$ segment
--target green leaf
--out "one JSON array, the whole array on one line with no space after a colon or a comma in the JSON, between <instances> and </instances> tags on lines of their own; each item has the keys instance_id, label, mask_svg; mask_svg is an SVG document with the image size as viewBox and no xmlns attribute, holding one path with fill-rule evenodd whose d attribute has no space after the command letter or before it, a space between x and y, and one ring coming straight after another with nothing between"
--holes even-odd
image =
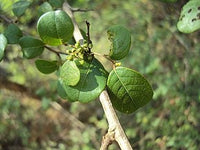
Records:
<instances>
[{"instance_id":1,"label":"green leaf","mask_svg":"<svg viewBox=\"0 0 200 150\"><path fill-rule=\"evenodd\" d=\"M64 99L67 99L67 95L65 90L63 86L62 80L58 80L57 85L57 91L59 96Z\"/></svg>"},{"instance_id":2,"label":"green leaf","mask_svg":"<svg viewBox=\"0 0 200 150\"><path fill-rule=\"evenodd\" d=\"M168 3L174 3L178 1L176 0L160 0L160 1Z\"/></svg>"},{"instance_id":3,"label":"green leaf","mask_svg":"<svg viewBox=\"0 0 200 150\"><path fill-rule=\"evenodd\" d=\"M131 37L130 33L127 29L122 26L118 25L113 25L115 26L110 27L107 32L108 34L108 39L112 42L109 55L110 55L110 57L114 60L118 60L124 58L128 53L130 48L131 42Z\"/></svg>"},{"instance_id":4,"label":"green leaf","mask_svg":"<svg viewBox=\"0 0 200 150\"><path fill-rule=\"evenodd\" d=\"M148 81L139 73L131 69L123 67L117 67L117 68L111 71L108 78L107 84L108 88L108 92L110 96L113 106L119 111L125 113L131 113L135 111L139 108L143 106L147 103L152 99L153 93L152 89Z\"/></svg>"},{"instance_id":5,"label":"green leaf","mask_svg":"<svg viewBox=\"0 0 200 150\"><path fill-rule=\"evenodd\" d=\"M39 17L40 16L47 12L52 11L53 11L53 9L51 5L47 2L45 2L41 5L40 6L38 12Z\"/></svg>"},{"instance_id":6,"label":"green leaf","mask_svg":"<svg viewBox=\"0 0 200 150\"><path fill-rule=\"evenodd\" d=\"M64 1L65 0L49 0L49 2L53 7L57 8L61 8Z\"/></svg>"},{"instance_id":7,"label":"green leaf","mask_svg":"<svg viewBox=\"0 0 200 150\"><path fill-rule=\"evenodd\" d=\"M51 11L46 13L42 15L38 21L37 25L37 29L40 36L43 41L47 44L57 46L55 45L60 45L66 42L71 39L73 34L74 28L73 24L70 17L63 11L59 10L55 11Z\"/></svg>"},{"instance_id":8,"label":"green leaf","mask_svg":"<svg viewBox=\"0 0 200 150\"><path fill-rule=\"evenodd\" d=\"M20 39L19 43L22 49L24 57L28 59L30 59L38 56L41 55L44 49L44 44L41 40L33 38L34 37L29 36L25 36L21 38Z\"/></svg>"},{"instance_id":9,"label":"green leaf","mask_svg":"<svg viewBox=\"0 0 200 150\"><path fill-rule=\"evenodd\" d=\"M45 74L49 74L57 70L58 68L57 62L58 63L57 61L50 61L39 59L35 61L35 64L38 70L43 73Z\"/></svg>"},{"instance_id":10,"label":"green leaf","mask_svg":"<svg viewBox=\"0 0 200 150\"><path fill-rule=\"evenodd\" d=\"M80 78L80 72L74 61L66 61L62 66L60 72L60 76L61 80L65 83L63 84L74 86L79 82Z\"/></svg>"},{"instance_id":11,"label":"green leaf","mask_svg":"<svg viewBox=\"0 0 200 150\"><path fill-rule=\"evenodd\" d=\"M13 4L13 9L12 9L15 16L19 17L23 15L24 14L26 10L29 6L31 3L31 2L25 0L21 0L16 2Z\"/></svg>"},{"instance_id":12,"label":"green leaf","mask_svg":"<svg viewBox=\"0 0 200 150\"><path fill-rule=\"evenodd\" d=\"M66 94L66 98L71 102L78 101L85 103L96 99L104 89L106 85L107 73L102 65L97 59L93 58L91 59L93 60L85 60L83 64L82 64L78 61L76 61L76 64L80 71L80 79L77 85L75 86L70 86L64 83L62 79L61 78L58 80L62 81L60 82L65 90Z\"/></svg>"},{"instance_id":13,"label":"green leaf","mask_svg":"<svg viewBox=\"0 0 200 150\"><path fill-rule=\"evenodd\" d=\"M6 29L4 33L4 34L8 41L8 44L17 44L18 43L20 38L23 36L22 32L19 28L19 27L14 24L10 24Z\"/></svg>"},{"instance_id":14,"label":"green leaf","mask_svg":"<svg viewBox=\"0 0 200 150\"><path fill-rule=\"evenodd\" d=\"M0 34L0 61L1 61L4 55L4 52L7 44L7 40L5 36L2 34Z\"/></svg>"},{"instance_id":15,"label":"green leaf","mask_svg":"<svg viewBox=\"0 0 200 150\"><path fill-rule=\"evenodd\" d=\"M182 9L180 17L178 22L177 25L179 31L185 33L190 33L195 31L199 29L200 29L200 1L198 0L191 0L185 4Z\"/></svg>"}]
</instances>

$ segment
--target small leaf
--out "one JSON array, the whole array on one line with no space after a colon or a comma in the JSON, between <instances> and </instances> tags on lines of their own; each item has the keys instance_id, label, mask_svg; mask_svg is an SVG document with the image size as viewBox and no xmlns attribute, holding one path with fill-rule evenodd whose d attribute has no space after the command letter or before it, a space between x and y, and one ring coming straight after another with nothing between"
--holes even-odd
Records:
<instances>
[{"instance_id":1,"label":"small leaf","mask_svg":"<svg viewBox=\"0 0 200 150\"><path fill-rule=\"evenodd\" d=\"M63 84L74 86L79 82L80 78L80 72L74 61L66 61L62 66L60 72L60 76L61 80L65 83Z\"/></svg>"},{"instance_id":2,"label":"small leaf","mask_svg":"<svg viewBox=\"0 0 200 150\"><path fill-rule=\"evenodd\" d=\"M21 38L20 39L19 43L22 49L24 57L30 59L38 56L41 55L44 49L44 43L40 40L34 38L30 36L25 36Z\"/></svg>"},{"instance_id":3,"label":"small leaf","mask_svg":"<svg viewBox=\"0 0 200 150\"><path fill-rule=\"evenodd\" d=\"M110 57L114 60L118 60L124 58L128 53L130 48L131 42L131 37L130 33L127 29L122 26L118 25L113 25L115 26L110 27L107 32L108 34L108 39L112 42L109 55L110 55Z\"/></svg>"},{"instance_id":4,"label":"small leaf","mask_svg":"<svg viewBox=\"0 0 200 150\"><path fill-rule=\"evenodd\" d=\"M35 64L38 70L43 73L45 74L49 74L57 70L58 68L57 62L58 63L57 61L50 61L38 59L38 60L35 61Z\"/></svg>"},{"instance_id":5,"label":"small leaf","mask_svg":"<svg viewBox=\"0 0 200 150\"><path fill-rule=\"evenodd\" d=\"M25 0L21 0L16 2L13 4L13 11L14 15L18 17L22 16L25 12L27 8L28 8L31 3L31 2Z\"/></svg>"},{"instance_id":6,"label":"small leaf","mask_svg":"<svg viewBox=\"0 0 200 150\"><path fill-rule=\"evenodd\" d=\"M64 83L62 79L60 77L60 79L62 86L65 90L67 99L72 102L77 101L79 101L85 103L96 99L104 89L106 85L107 73L104 68L98 60L94 58L90 59L92 60L85 60L83 64L82 64L78 61L76 61L76 64L80 71L80 79L77 85L75 86L70 86Z\"/></svg>"},{"instance_id":7,"label":"small leaf","mask_svg":"<svg viewBox=\"0 0 200 150\"><path fill-rule=\"evenodd\" d=\"M183 6L179 20L177 24L178 30L181 32L186 33L190 33L195 31L199 29L200 29L200 1L198 0L191 0L189 1Z\"/></svg>"},{"instance_id":8,"label":"small leaf","mask_svg":"<svg viewBox=\"0 0 200 150\"><path fill-rule=\"evenodd\" d=\"M19 27L14 24L10 24L6 29L4 33L4 34L8 41L8 44L17 44L18 43L20 38L23 36L22 32L19 28Z\"/></svg>"},{"instance_id":9,"label":"small leaf","mask_svg":"<svg viewBox=\"0 0 200 150\"><path fill-rule=\"evenodd\" d=\"M5 36L2 34L0 34L0 61L1 61L4 55L4 52L7 44L7 40Z\"/></svg>"},{"instance_id":10,"label":"small leaf","mask_svg":"<svg viewBox=\"0 0 200 150\"><path fill-rule=\"evenodd\" d=\"M59 10L55 11L51 11L46 13L42 15L38 21L37 25L37 29L40 36L44 43L55 46L60 45L66 42L71 39L72 35L73 35L74 27L70 17L63 11Z\"/></svg>"},{"instance_id":11,"label":"small leaf","mask_svg":"<svg viewBox=\"0 0 200 150\"><path fill-rule=\"evenodd\" d=\"M47 12L52 11L53 11L53 9L51 5L47 2L45 2L41 5L40 6L38 12L39 17L40 16Z\"/></svg>"},{"instance_id":12,"label":"small leaf","mask_svg":"<svg viewBox=\"0 0 200 150\"><path fill-rule=\"evenodd\" d=\"M153 93L152 89L149 83L142 75L135 71L128 68L122 67L117 67L117 68L111 71L108 78L107 84L108 88L108 92L110 96L113 105L118 111L126 113L131 113L135 111L139 108L143 106L147 103L152 99Z\"/></svg>"}]
</instances>

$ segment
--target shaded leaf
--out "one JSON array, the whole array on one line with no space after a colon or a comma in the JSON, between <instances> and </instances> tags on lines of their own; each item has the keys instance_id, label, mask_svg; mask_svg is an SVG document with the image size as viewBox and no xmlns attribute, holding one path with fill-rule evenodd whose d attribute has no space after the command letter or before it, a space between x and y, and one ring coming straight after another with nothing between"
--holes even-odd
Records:
<instances>
[{"instance_id":1,"label":"shaded leaf","mask_svg":"<svg viewBox=\"0 0 200 150\"><path fill-rule=\"evenodd\" d=\"M80 72L74 61L66 61L62 66L60 70L60 76L61 80L65 83L63 84L74 86L79 82L80 78Z\"/></svg>"},{"instance_id":2,"label":"shaded leaf","mask_svg":"<svg viewBox=\"0 0 200 150\"><path fill-rule=\"evenodd\" d=\"M67 99L67 95L65 90L63 86L62 80L58 80L57 85L57 91L59 96L64 99Z\"/></svg>"},{"instance_id":3,"label":"shaded leaf","mask_svg":"<svg viewBox=\"0 0 200 150\"><path fill-rule=\"evenodd\" d=\"M4 55L4 52L7 44L7 40L5 36L2 34L0 34L0 61L1 61Z\"/></svg>"},{"instance_id":4,"label":"shaded leaf","mask_svg":"<svg viewBox=\"0 0 200 150\"><path fill-rule=\"evenodd\" d=\"M38 56L41 55L44 49L44 44L41 40L33 38L34 37L29 36L25 36L21 38L20 39L19 43L22 49L24 57L30 59Z\"/></svg>"},{"instance_id":5,"label":"shaded leaf","mask_svg":"<svg viewBox=\"0 0 200 150\"><path fill-rule=\"evenodd\" d=\"M52 11L53 11L53 9L51 5L47 2L45 2L41 5L40 6L38 12L39 17L40 16L47 12Z\"/></svg>"},{"instance_id":6,"label":"shaded leaf","mask_svg":"<svg viewBox=\"0 0 200 150\"><path fill-rule=\"evenodd\" d=\"M115 26L110 27L107 32L108 34L108 39L112 42L110 50L110 52L109 54L112 59L117 60L124 58L128 53L130 48L131 42L131 37L130 33L127 29L122 26L118 25L113 25Z\"/></svg>"},{"instance_id":7,"label":"shaded leaf","mask_svg":"<svg viewBox=\"0 0 200 150\"><path fill-rule=\"evenodd\" d=\"M178 30L184 33L190 33L195 31L199 29L200 29L200 1L198 0L191 0L188 2L183 6L179 20L177 24Z\"/></svg>"},{"instance_id":8,"label":"shaded leaf","mask_svg":"<svg viewBox=\"0 0 200 150\"><path fill-rule=\"evenodd\" d=\"M174 3L178 1L176 0L160 0L160 1L170 3Z\"/></svg>"},{"instance_id":9,"label":"shaded leaf","mask_svg":"<svg viewBox=\"0 0 200 150\"><path fill-rule=\"evenodd\" d=\"M61 8L64 1L65 0L49 0L49 3L55 8Z\"/></svg>"},{"instance_id":10,"label":"shaded leaf","mask_svg":"<svg viewBox=\"0 0 200 150\"><path fill-rule=\"evenodd\" d=\"M17 44L18 43L20 38L23 36L22 32L19 28L19 27L14 24L10 24L6 29L4 33L4 34L8 41L8 44Z\"/></svg>"},{"instance_id":11,"label":"shaded leaf","mask_svg":"<svg viewBox=\"0 0 200 150\"><path fill-rule=\"evenodd\" d=\"M64 83L61 78L58 80L62 81L60 82L65 90L67 99L72 102L77 101L79 101L85 103L96 99L104 89L106 85L107 73L102 65L97 59L93 58L91 59L93 60L85 60L83 64L80 64L79 61L76 61L76 64L80 71L80 79L77 85L75 86L70 86Z\"/></svg>"},{"instance_id":12,"label":"shaded leaf","mask_svg":"<svg viewBox=\"0 0 200 150\"><path fill-rule=\"evenodd\" d=\"M70 17L63 11L59 10L55 11L51 11L46 13L42 15L38 21L37 25L37 29L40 36L44 43L51 45L60 45L66 42L71 39L73 34L74 28L73 24Z\"/></svg>"},{"instance_id":13,"label":"shaded leaf","mask_svg":"<svg viewBox=\"0 0 200 150\"><path fill-rule=\"evenodd\" d=\"M152 99L153 93L152 89L149 83L142 75L135 71L128 68L122 67L117 67L117 68L111 71L108 78L107 84L108 88L108 92L110 96L113 105L118 111L126 113L131 113L135 111L139 108L143 106L147 103Z\"/></svg>"},{"instance_id":14,"label":"shaded leaf","mask_svg":"<svg viewBox=\"0 0 200 150\"><path fill-rule=\"evenodd\" d=\"M31 2L25 0L21 0L16 2L13 4L13 9L12 9L15 16L19 17L23 15L24 14L26 10L29 6L31 3Z\"/></svg>"},{"instance_id":15,"label":"shaded leaf","mask_svg":"<svg viewBox=\"0 0 200 150\"><path fill-rule=\"evenodd\" d=\"M38 59L38 60L35 61L35 64L38 70L43 73L45 74L49 74L57 70L58 68L57 62L58 63L57 61L51 61Z\"/></svg>"}]
</instances>

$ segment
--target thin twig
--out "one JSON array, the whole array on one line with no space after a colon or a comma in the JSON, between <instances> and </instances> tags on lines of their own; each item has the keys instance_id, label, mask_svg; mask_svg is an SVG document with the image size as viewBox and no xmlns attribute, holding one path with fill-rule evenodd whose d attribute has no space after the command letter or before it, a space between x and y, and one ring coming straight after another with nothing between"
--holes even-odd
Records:
<instances>
[{"instance_id":1,"label":"thin twig","mask_svg":"<svg viewBox=\"0 0 200 150\"><path fill-rule=\"evenodd\" d=\"M15 22L11 19L1 14L0 17L2 20L9 24L12 23L13 23Z\"/></svg>"},{"instance_id":2,"label":"thin twig","mask_svg":"<svg viewBox=\"0 0 200 150\"><path fill-rule=\"evenodd\" d=\"M112 143L113 140L115 140L119 145L122 150L132 150L131 146L121 126L117 116L115 112L109 97L107 92L105 89L100 95L99 99L102 105L108 121L109 126L108 133L105 135L110 137L106 137L106 140L107 138L106 143ZM83 36L81 34L78 26L74 18L73 13L70 8L69 4L66 2L64 2L63 5L63 9L71 18L75 28L74 33L74 37L76 41L76 42L81 41L83 40ZM109 144L104 144L104 142L105 140L102 140L103 144L102 142L101 150L105 150L108 148ZM113 136L114 134L114 138L112 138ZM108 134L111 133L113 134Z\"/></svg>"},{"instance_id":3,"label":"thin twig","mask_svg":"<svg viewBox=\"0 0 200 150\"><path fill-rule=\"evenodd\" d=\"M85 9L75 8L71 8L71 11L74 12L82 12L95 11L92 9Z\"/></svg>"},{"instance_id":4,"label":"thin twig","mask_svg":"<svg viewBox=\"0 0 200 150\"><path fill-rule=\"evenodd\" d=\"M87 38L88 50L90 54L91 52L91 50L92 42L90 38L90 24L87 20L86 22L87 28Z\"/></svg>"},{"instance_id":5,"label":"thin twig","mask_svg":"<svg viewBox=\"0 0 200 150\"><path fill-rule=\"evenodd\" d=\"M50 51L55 53L59 58L60 60L61 58L60 54L67 55L69 55L67 53L59 51L57 51L54 49L50 47L46 46L44 46L46 49Z\"/></svg>"}]
</instances>

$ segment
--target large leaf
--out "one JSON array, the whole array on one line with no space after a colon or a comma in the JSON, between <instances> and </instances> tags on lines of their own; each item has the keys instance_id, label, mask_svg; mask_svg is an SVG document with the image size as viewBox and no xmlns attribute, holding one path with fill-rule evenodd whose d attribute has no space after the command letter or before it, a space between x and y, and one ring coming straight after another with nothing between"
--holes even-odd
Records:
<instances>
[{"instance_id":1,"label":"large leaf","mask_svg":"<svg viewBox=\"0 0 200 150\"><path fill-rule=\"evenodd\" d=\"M182 9L181 14L179 20L177 24L178 30L184 33L190 33L195 31L199 29L200 29L200 0L190 0L186 5L185 4L183 8Z\"/></svg>"},{"instance_id":2,"label":"large leaf","mask_svg":"<svg viewBox=\"0 0 200 150\"><path fill-rule=\"evenodd\" d=\"M74 61L66 61L62 66L60 70L60 76L61 80L65 83L63 84L74 86L79 82L80 78L80 72Z\"/></svg>"},{"instance_id":3,"label":"large leaf","mask_svg":"<svg viewBox=\"0 0 200 150\"><path fill-rule=\"evenodd\" d=\"M46 13L42 15L38 21L37 25L37 29L40 36L44 43L51 45L60 45L66 42L71 39L73 34L74 28L73 24L70 17L63 11L59 10L55 11L51 11Z\"/></svg>"},{"instance_id":4,"label":"large leaf","mask_svg":"<svg viewBox=\"0 0 200 150\"><path fill-rule=\"evenodd\" d=\"M19 27L14 24L10 24L6 29L4 33L4 34L6 37L8 41L8 44L17 44L18 43L20 38L23 36L22 32L19 28Z\"/></svg>"},{"instance_id":5,"label":"large leaf","mask_svg":"<svg viewBox=\"0 0 200 150\"><path fill-rule=\"evenodd\" d=\"M30 59L38 56L41 55L44 49L44 43L40 40L34 38L30 36L25 36L21 38L19 42L20 45L22 49L24 57Z\"/></svg>"},{"instance_id":6,"label":"large leaf","mask_svg":"<svg viewBox=\"0 0 200 150\"><path fill-rule=\"evenodd\" d=\"M13 11L14 15L18 17L22 16L31 3L32 2L30 2L26 0L22 0L15 2L13 5Z\"/></svg>"},{"instance_id":7,"label":"large leaf","mask_svg":"<svg viewBox=\"0 0 200 150\"><path fill-rule=\"evenodd\" d=\"M40 16L47 12L52 11L53 11L53 9L51 5L47 2L45 2L41 5L40 6L38 12L39 17Z\"/></svg>"},{"instance_id":8,"label":"large leaf","mask_svg":"<svg viewBox=\"0 0 200 150\"><path fill-rule=\"evenodd\" d=\"M97 59L93 58L91 59L93 60L85 60L83 64L80 64L79 61L76 61L76 64L80 71L80 79L77 85L75 86L70 86L64 83L62 79L61 78L59 79L61 82L62 86L65 90L67 99L72 102L75 101L79 101L85 103L96 99L104 89L106 85L107 73L102 65Z\"/></svg>"},{"instance_id":9,"label":"large leaf","mask_svg":"<svg viewBox=\"0 0 200 150\"><path fill-rule=\"evenodd\" d=\"M112 103L116 109L120 111L121 112L127 113L131 113L135 111L139 108L143 106L151 100L153 95L153 92L151 87L147 80L140 74L137 72L128 68L122 67L117 67L117 68L111 71L108 78L107 84L108 88L108 92L110 96Z\"/></svg>"},{"instance_id":10,"label":"large leaf","mask_svg":"<svg viewBox=\"0 0 200 150\"><path fill-rule=\"evenodd\" d=\"M110 54L109 54L112 59L117 60L124 58L128 53L130 48L131 42L131 37L130 33L127 29L122 26L118 25L113 25L115 26L110 27L107 32L108 34L108 39L112 42L110 50Z\"/></svg>"},{"instance_id":11,"label":"large leaf","mask_svg":"<svg viewBox=\"0 0 200 150\"><path fill-rule=\"evenodd\" d=\"M7 40L5 36L2 34L0 34L0 61L1 61L4 55L4 52L7 44Z\"/></svg>"},{"instance_id":12,"label":"large leaf","mask_svg":"<svg viewBox=\"0 0 200 150\"><path fill-rule=\"evenodd\" d=\"M38 59L38 60L35 61L35 64L38 70L43 73L45 74L49 74L57 70L58 68L58 62L56 61L51 61Z\"/></svg>"},{"instance_id":13,"label":"large leaf","mask_svg":"<svg viewBox=\"0 0 200 150\"><path fill-rule=\"evenodd\" d=\"M62 80L58 80L57 85L57 91L59 96L64 99L67 99L67 95L65 90L63 86Z\"/></svg>"}]
</instances>

